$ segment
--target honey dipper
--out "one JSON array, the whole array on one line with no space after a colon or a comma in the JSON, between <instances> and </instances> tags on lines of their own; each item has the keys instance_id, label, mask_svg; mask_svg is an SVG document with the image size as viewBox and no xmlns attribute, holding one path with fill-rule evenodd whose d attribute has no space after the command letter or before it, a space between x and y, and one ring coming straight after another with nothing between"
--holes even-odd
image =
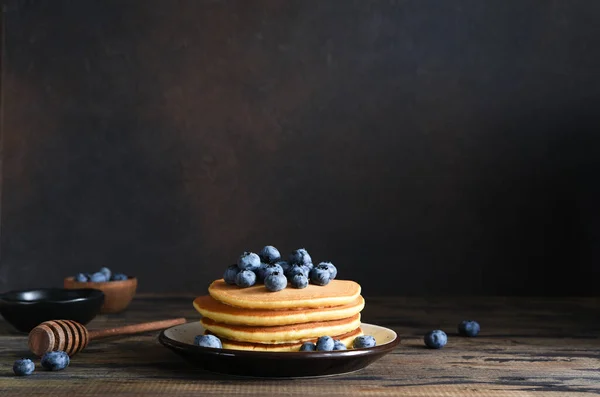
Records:
<instances>
[{"instance_id":1,"label":"honey dipper","mask_svg":"<svg viewBox=\"0 0 600 397\"><path fill-rule=\"evenodd\" d=\"M133 334L162 329L181 324L186 322L185 318L177 318L175 319L163 320L100 330L96 330L88 331L85 326L72 320L54 320L43 322L31 330L29 334L28 344L31 352L38 356L42 356L46 352L58 350L64 351L70 356L74 355L85 348L91 340L112 336Z\"/></svg>"}]
</instances>

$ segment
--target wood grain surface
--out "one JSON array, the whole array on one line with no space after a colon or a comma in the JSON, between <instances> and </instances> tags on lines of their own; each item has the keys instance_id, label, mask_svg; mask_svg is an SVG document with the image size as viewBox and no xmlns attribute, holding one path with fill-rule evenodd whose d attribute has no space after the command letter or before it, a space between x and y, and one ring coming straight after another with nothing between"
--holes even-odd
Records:
<instances>
[{"instance_id":1,"label":"wood grain surface","mask_svg":"<svg viewBox=\"0 0 600 397\"><path fill-rule=\"evenodd\" d=\"M70 366L64 371L46 372L28 351L26 335L17 332L3 319L0 324L0 396L31 396L44 395L79 396L110 396L159 395L179 396L270 395L303 396L323 395L362 396L600 396L600 298L549 299L545 298L367 298L362 321L388 326L399 333L403 341L395 352L359 372L328 378L288 380L245 379L210 373L191 367L188 363L158 343L157 332L98 340L72 359ZM191 304L193 296L171 296L143 295L136 298L126 312L114 315L101 315L88 324L89 330L113 327L171 317L184 316L191 322L199 319ZM437 327L448 332L449 342L442 350L424 349L421 335ZM36 371L31 377L21 378L12 375L12 362L19 357L31 357L36 364ZM458 337L455 326L463 319L475 319L481 323L481 334L474 338Z\"/></svg>"}]
</instances>

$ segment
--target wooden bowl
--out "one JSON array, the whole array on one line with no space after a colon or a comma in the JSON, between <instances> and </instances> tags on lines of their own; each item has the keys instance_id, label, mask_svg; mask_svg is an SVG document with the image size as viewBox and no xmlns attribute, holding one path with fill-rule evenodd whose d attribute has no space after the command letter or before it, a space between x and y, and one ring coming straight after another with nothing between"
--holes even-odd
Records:
<instances>
[{"instance_id":1,"label":"wooden bowl","mask_svg":"<svg viewBox=\"0 0 600 397\"><path fill-rule=\"evenodd\" d=\"M101 290L105 296L104 302L100 310L100 313L118 313L124 311L131 302L136 293L137 287L137 278L133 277L128 277L128 280L103 282L81 282L75 281L74 277L68 277L64 279L64 288L69 289L91 288Z\"/></svg>"}]
</instances>

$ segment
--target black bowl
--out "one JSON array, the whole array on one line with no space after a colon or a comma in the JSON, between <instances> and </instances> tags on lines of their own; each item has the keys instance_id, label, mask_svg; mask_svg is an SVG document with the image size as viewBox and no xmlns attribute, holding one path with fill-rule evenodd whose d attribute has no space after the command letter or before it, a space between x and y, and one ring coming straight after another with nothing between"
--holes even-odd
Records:
<instances>
[{"instance_id":1,"label":"black bowl","mask_svg":"<svg viewBox=\"0 0 600 397\"><path fill-rule=\"evenodd\" d=\"M77 289L44 288L28 290L10 291L0 295L0 315L20 332L29 332L36 326L45 321L58 319L73 320L84 325L90 322L100 311L105 297L102 291L94 289Z\"/></svg>"}]
</instances>

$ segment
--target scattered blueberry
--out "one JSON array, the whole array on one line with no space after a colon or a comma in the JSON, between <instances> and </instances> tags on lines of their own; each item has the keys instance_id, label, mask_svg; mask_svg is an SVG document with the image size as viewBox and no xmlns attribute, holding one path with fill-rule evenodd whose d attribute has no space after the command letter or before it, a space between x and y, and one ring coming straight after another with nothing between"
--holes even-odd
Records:
<instances>
[{"instance_id":1,"label":"scattered blueberry","mask_svg":"<svg viewBox=\"0 0 600 397\"><path fill-rule=\"evenodd\" d=\"M307 287L309 283L307 277L303 274L295 274L291 279L291 285L293 288L302 289Z\"/></svg>"},{"instance_id":2,"label":"scattered blueberry","mask_svg":"<svg viewBox=\"0 0 600 397\"><path fill-rule=\"evenodd\" d=\"M368 348L376 346L376 341L374 337L370 335L362 335L357 337L356 337L353 342L353 348Z\"/></svg>"},{"instance_id":3,"label":"scattered blueberry","mask_svg":"<svg viewBox=\"0 0 600 397\"><path fill-rule=\"evenodd\" d=\"M266 289L272 292L279 291L287 287L287 280L285 276L279 271L275 271L265 278L265 282L264 282Z\"/></svg>"},{"instance_id":4,"label":"scattered blueberry","mask_svg":"<svg viewBox=\"0 0 600 397\"><path fill-rule=\"evenodd\" d=\"M106 277L105 273L99 272L97 272L92 274L89 281L98 283L103 282L107 282L108 280Z\"/></svg>"},{"instance_id":5,"label":"scattered blueberry","mask_svg":"<svg viewBox=\"0 0 600 397\"><path fill-rule=\"evenodd\" d=\"M16 360L13 365L13 371L15 375L20 376L27 376L31 375L34 371L35 369L35 365L33 361L29 359L24 358L22 359Z\"/></svg>"},{"instance_id":6,"label":"scattered blueberry","mask_svg":"<svg viewBox=\"0 0 600 397\"><path fill-rule=\"evenodd\" d=\"M292 264L301 265L305 265L311 268L313 267L312 263L312 259L308 253L305 248L300 248L295 250L290 253L289 258L289 263Z\"/></svg>"},{"instance_id":7,"label":"scattered blueberry","mask_svg":"<svg viewBox=\"0 0 600 397\"><path fill-rule=\"evenodd\" d=\"M238 268L237 264L233 264L233 265L228 266L223 275L223 278L226 283L230 285L235 285L236 283L236 277L240 271L239 266Z\"/></svg>"},{"instance_id":8,"label":"scattered blueberry","mask_svg":"<svg viewBox=\"0 0 600 397\"><path fill-rule=\"evenodd\" d=\"M259 269L258 272L259 280L264 281L269 276L275 272L279 272L280 274L284 273L282 268L280 265L276 264L267 264Z\"/></svg>"},{"instance_id":9,"label":"scattered blueberry","mask_svg":"<svg viewBox=\"0 0 600 397\"><path fill-rule=\"evenodd\" d=\"M317 267L323 268L327 268L330 273L330 279L332 280L336 278L337 276L337 268L330 262L321 262Z\"/></svg>"},{"instance_id":10,"label":"scattered blueberry","mask_svg":"<svg viewBox=\"0 0 600 397\"><path fill-rule=\"evenodd\" d=\"M335 344L334 339L329 336L322 336L318 338L316 345L316 350L319 351L332 351L334 347Z\"/></svg>"},{"instance_id":11,"label":"scattered blueberry","mask_svg":"<svg viewBox=\"0 0 600 397\"><path fill-rule=\"evenodd\" d=\"M292 265L284 275L290 279L297 274L302 274L306 277L308 278L309 274L309 272L305 267L297 265Z\"/></svg>"},{"instance_id":12,"label":"scattered blueberry","mask_svg":"<svg viewBox=\"0 0 600 397\"><path fill-rule=\"evenodd\" d=\"M217 337L213 335L197 335L194 340L194 344L198 346L214 348L222 348L222 345L221 340Z\"/></svg>"},{"instance_id":13,"label":"scattered blueberry","mask_svg":"<svg viewBox=\"0 0 600 397\"><path fill-rule=\"evenodd\" d=\"M65 369L70 363L70 359L67 353L63 351L51 351L44 354L41 359L41 365L46 369L52 371L57 371Z\"/></svg>"},{"instance_id":14,"label":"scattered blueberry","mask_svg":"<svg viewBox=\"0 0 600 397\"><path fill-rule=\"evenodd\" d=\"M473 320L463 320L458 326L458 331L460 335L464 336L473 337L477 335L480 331L480 326L478 322Z\"/></svg>"},{"instance_id":15,"label":"scattered blueberry","mask_svg":"<svg viewBox=\"0 0 600 397\"><path fill-rule=\"evenodd\" d=\"M111 271L108 267L102 267L99 272L104 274L107 281L111 279L112 272Z\"/></svg>"},{"instance_id":16,"label":"scattered blueberry","mask_svg":"<svg viewBox=\"0 0 600 397\"><path fill-rule=\"evenodd\" d=\"M424 335L424 342L427 347L434 349L439 349L443 347L447 344L447 336L445 332L441 330L433 330Z\"/></svg>"},{"instance_id":17,"label":"scattered blueberry","mask_svg":"<svg viewBox=\"0 0 600 397\"><path fill-rule=\"evenodd\" d=\"M276 262L280 260L281 258L280 252L273 246L267 245L260 251L259 256L262 261L268 264L271 264Z\"/></svg>"},{"instance_id":18,"label":"scattered blueberry","mask_svg":"<svg viewBox=\"0 0 600 397\"><path fill-rule=\"evenodd\" d=\"M123 281L128 279L127 275L126 275L122 273L114 273L111 278L110 281Z\"/></svg>"},{"instance_id":19,"label":"scattered blueberry","mask_svg":"<svg viewBox=\"0 0 600 397\"><path fill-rule=\"evenodd\" d=\"M347 350L347 349L346 345L342 342L338 340L339 341L336 341L335 340L333 349L334 351L339 350Z\"/></svg>"},{"instance_id":20,"label":"scattered blueberry","mask_svg":"<svg viewBox=\"0 0 600 397\"><path fill-rule=\"evenodd\" d=\"M240 287L244 288L252 286L256 283L256 275L253 271L249 270L242 270L236 275L235 280L236 285Z\"/></svg>"},{"instance_id":21,"label":"scattered blueberry","mask_svg":"<svg viewBox=\"0 0 600 397\"><path fill-rule=\"evenodd\" d=\"M258 270L261 264L260 257L256 253L250 252L244 252L239 258L237 264L240 270L249 270L254 271Z\"/></svg>"},{"instance_id":22,"label":"scattered blueberry","mask_svg":"<svg viewBox=\"0 0 600 397\"><path fill-rule=\"evenodd\" d=\"M304 342L301 346L299 350L300 351L314 351L316 350L316 346L315 343L309 342Z\"/></svg>"},{"instance_id":23,"label":"scattered blueberry","mask_svg":"<svg viewBox=\"0 0 600 397\"><path fill-rule=\"evenodd\" d=\"M315 267L310 271L310 279L311 283L322 286L327 285L330 281L330 273L327 267L323 268Z\"/></svg>"},{"instance_id":24,"label":"scattered blueberry","mask_svg":"<svg viewBox=\"0 0 600 397\"><path fill-rule=\"evenodd\" d=\"M75 281L80 282L87 282L88 280L88 276L85 275L87 274L82 273L78 273L75 277Z\"/></svg>"}]
</instances>

